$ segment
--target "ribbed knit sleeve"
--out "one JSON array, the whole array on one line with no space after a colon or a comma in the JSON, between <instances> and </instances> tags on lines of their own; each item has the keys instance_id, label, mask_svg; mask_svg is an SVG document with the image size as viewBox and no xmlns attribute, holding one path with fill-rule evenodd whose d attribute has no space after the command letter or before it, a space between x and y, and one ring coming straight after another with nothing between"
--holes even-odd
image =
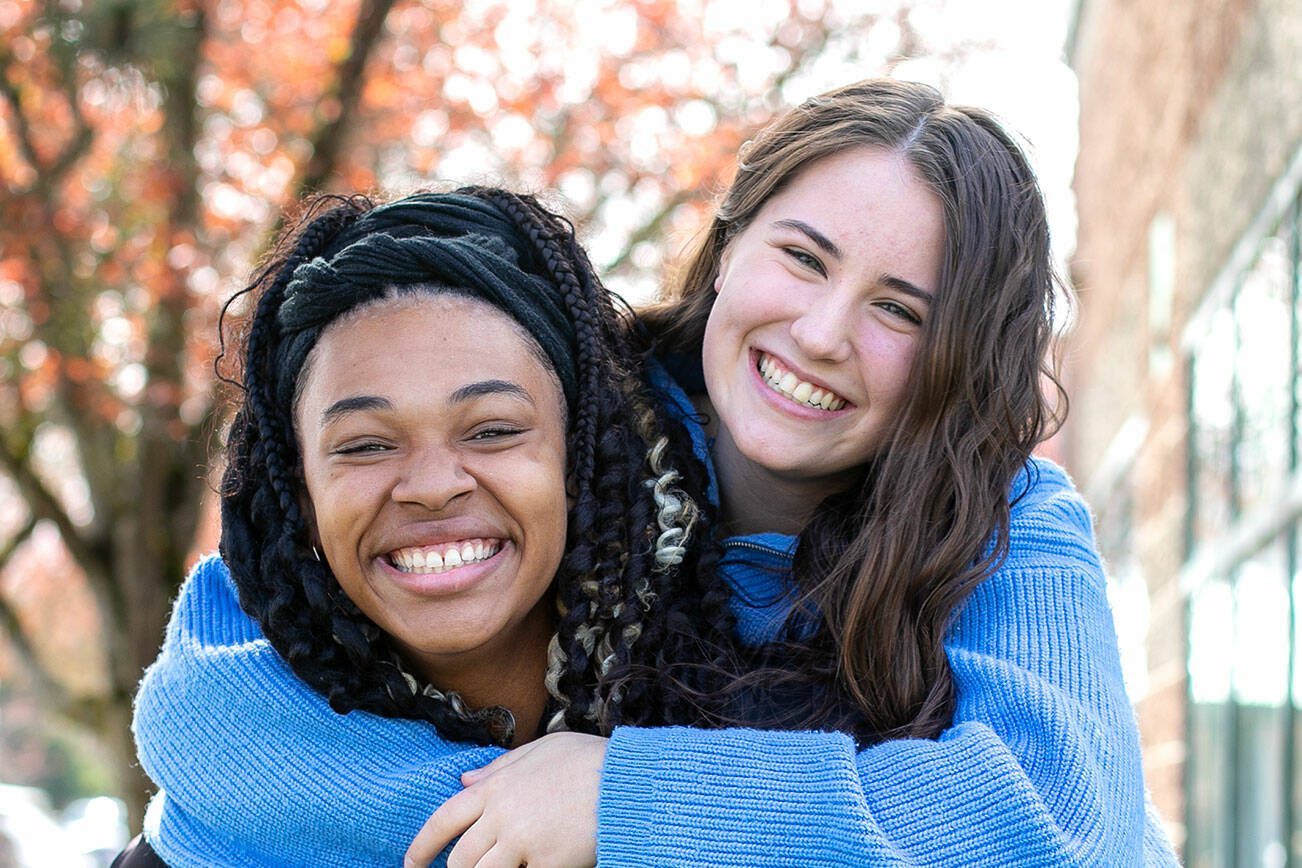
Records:
<instances>
[{"instance_id":1,"label":"ribbed knit sleeve","mask_svg":"<svg viewBox=\"0 0 1302 868\"><path fill-rule=\"evenodd\" d=\"M957 703L953 724L936 740L893 740L856 753L844 734L620 728L611 740L602 777L598 840L599 862L602 866L1063 865L1100 866L1175 865L1174 854L1146 804L1136 724L1123 684L1101 564L1094 548L1088 512L1060 470L1043 461L1013 513L1012 552L1006 564L975 591L947 637L946 647L956 681Z\"/></svg>"},{"instance_id":2,"label":"ribbed knit sleeve","mask_svg":"<svg viewBox=\"0 0 1302 868\"><path fill-rule=\"evenodd\" d=\"M175 605L162 652L142 682L136 701L134 728L141 765L161 790L150 805L145 835L162 859L174 868L221 866L401 866L403 853L425 819L449 796L461 790L459 774L489 762L502 751L444 741L431 725L354 712L341 716L293 673L239 607L225 564L215 557L203 560L188 578Z\"/></svg>"}]
</instances>

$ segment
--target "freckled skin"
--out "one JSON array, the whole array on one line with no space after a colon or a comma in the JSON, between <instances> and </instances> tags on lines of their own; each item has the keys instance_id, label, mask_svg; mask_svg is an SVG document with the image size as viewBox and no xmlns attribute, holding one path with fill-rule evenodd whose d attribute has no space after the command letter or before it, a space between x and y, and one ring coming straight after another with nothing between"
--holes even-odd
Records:
<instances>
[{"instance_id":1,"label":"freckled skin","mask_svg":"<svg viewBox=\"0 0 1302 868\"><path fill-rule=\"evenodd\" d=\"M371 307L328 328L312 353L295 418L315 527L325 557L345 592L367 615L394 638L408 659L437 687L460 691L473 705L510 704L521 694L541 712L545 647L552 633L549 589L564 551L566 523L564 404L559 385L513 320L485 303L447 296L395 300ZM504 539L497 556L427 579L401 574L386 557L394 549L478 537ZM454 393L470 383L506 382L520 389L457 399ZM326 410L341 400L360 397L377 398L376 406L327 417Z\"/></svg>"}]
</instances>

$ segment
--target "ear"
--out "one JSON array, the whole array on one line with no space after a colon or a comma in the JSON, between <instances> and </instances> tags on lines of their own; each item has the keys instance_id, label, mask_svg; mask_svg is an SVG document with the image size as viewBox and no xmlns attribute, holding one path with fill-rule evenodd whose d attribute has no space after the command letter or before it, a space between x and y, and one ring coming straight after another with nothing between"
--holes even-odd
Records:
<instances>
[{"instance_id":1,"label":"ear","mask_svg":"<svg viewBox=\"0 0 1302 868\"><path fill-rule=\"evenodd\" d=\"M566 506L567 512L573 509L578 499L579 493L577 483L573 472L567 469L565 480L566 500Z\"/></svg>"}]
</instances>

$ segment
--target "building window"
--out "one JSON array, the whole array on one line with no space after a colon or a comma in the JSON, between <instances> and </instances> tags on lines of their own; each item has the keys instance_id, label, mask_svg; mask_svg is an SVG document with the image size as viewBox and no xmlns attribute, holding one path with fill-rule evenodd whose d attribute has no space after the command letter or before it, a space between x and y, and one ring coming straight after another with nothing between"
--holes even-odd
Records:
<instances>
[{"instance_id":1,"label":"building window","mask_svg":"<svg viewBox=\"0 0 1302 868\"><path fill-rule=\"evenodd\" d=\"M1299 461L1299 289L1302 266L1299 186L1294 180L1286 206L1237 247L1238 262L1224 274L1223 291L1210 292L1193 338L1187 332L1184 346L1188 378L1189 456L1186 587L1188 591L1188 745L1185 861L1192 868L1247 865L1302 866L1302 739L1296 707L1302 696L1302 654L1298 621L1302 595L1302 574L1297 537L1302 506L1302 468Z\"/></svg>"}]
</instances>

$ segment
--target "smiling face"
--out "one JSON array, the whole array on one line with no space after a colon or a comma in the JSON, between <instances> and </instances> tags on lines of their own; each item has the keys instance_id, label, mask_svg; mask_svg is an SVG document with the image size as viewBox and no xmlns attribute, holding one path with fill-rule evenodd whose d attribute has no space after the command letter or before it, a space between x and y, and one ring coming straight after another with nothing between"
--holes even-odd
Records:
<instances>
[{"instance_id":1,"label":"smiling face","mask_svg":"<svg viewBox=\"0 0 1302 868\"><path fill-rule=\"evenodd\" d=\"M566 440L563 399L558 382L514 320L484 303L447 295L389 300L337 321L322 334L307 363L295 417L311 511L324 556L347 596L397 642L410 662L438 687L469 692L490 673L543 663L552 630L547 593L564 552L567 514L565 482Z\"/></svg>"},{"instance_id":2,"label":"smiling face","mask_svg":"<svg viewBox=\"0 0 1302 868\"><path fill-rule=\"evenodd\" d=\"M717 295L705 332L703 358L706 385L720 430L720 443L752 466L778 478L820 483L824 493L844 486L845 471L862 465L880 448L903 404L908 377L941 275L945 238L943 206L902 155L862 145L813 162L766 202L724 251L715 287Z\"/></svg>"}]
</instances>

